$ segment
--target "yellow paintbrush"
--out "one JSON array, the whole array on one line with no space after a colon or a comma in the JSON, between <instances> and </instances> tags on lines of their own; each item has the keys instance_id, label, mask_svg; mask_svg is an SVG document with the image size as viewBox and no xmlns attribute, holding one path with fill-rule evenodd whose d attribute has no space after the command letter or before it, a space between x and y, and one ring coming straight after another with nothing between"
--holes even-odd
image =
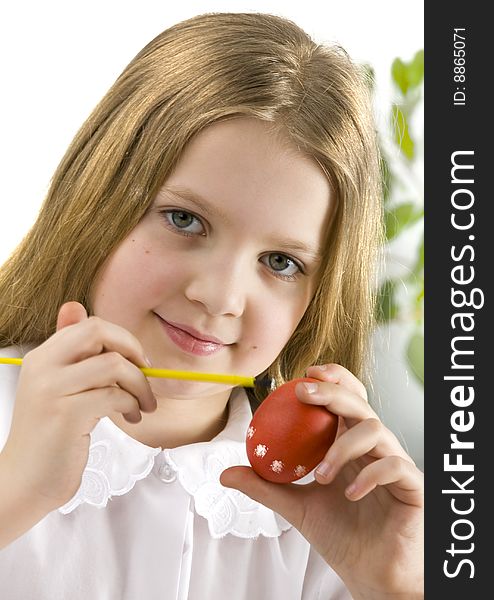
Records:
<instances>
[{"instance_id":1,"label":"yellow paintbrush","mask_svg":"<svg viewBox=\"0 0 494 600\"><path fill-rule=\"evenodd\" d=\"M154 368L140 367L140 369L146 377L165 378L195 381L199 381L229 384L245 387L256 387L260 386L268 391L272 389L272 383L271 378L267 377L258 378L254 377L223 374L215 374ZM22 358L10 358L0 357L0 364L17 365L22 365Z\"/></svg>"}]
</instances>

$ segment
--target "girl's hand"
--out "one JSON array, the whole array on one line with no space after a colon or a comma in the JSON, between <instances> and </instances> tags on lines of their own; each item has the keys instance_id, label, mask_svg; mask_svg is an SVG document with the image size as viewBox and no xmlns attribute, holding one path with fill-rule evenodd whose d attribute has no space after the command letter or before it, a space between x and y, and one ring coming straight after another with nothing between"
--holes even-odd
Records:
<instances>
[{"instance_id":1,"label":"girl's hand","mask_svg":"<svg viewBox=\"0 0 494 600\"><path fill-rule=\"evenodd\" d=\"M60 307L56 333L24 357L19 379L10 433L2 453L2 461L9 466L14 488L31 497L33 503L49 512L68 502L78 490L88 458L91 431L102 417L120 412L131 424L142 420L141 411L150 412L156 410L156 402L147 380L137 366L145 366L146 359L139 341L125 329L96 317L88 317L85 308L77 302L69 302Z\"/></svg>"},{"instance_id":2,"label":"girl's hand","mask_svg":"<svg viewBox=\"0 0 494 600\"><path fill-rule=\"evenodd\" d=\"M280 514L294 525L344 581L355 599L394 598L423 598L423 475L403 449L392 432L383 425L368 403L365 389L361 382L346 369L336 364L308 368L307 376L321 380L316 392L308 393L303 383L296 386L297 397L303 402L325 406L340 417L337 437L316 472L316 480L308 485L271 483L261 478L249 467L231 467L221 474L221 484L239 490Z\"/></svg>"}]
</instances>

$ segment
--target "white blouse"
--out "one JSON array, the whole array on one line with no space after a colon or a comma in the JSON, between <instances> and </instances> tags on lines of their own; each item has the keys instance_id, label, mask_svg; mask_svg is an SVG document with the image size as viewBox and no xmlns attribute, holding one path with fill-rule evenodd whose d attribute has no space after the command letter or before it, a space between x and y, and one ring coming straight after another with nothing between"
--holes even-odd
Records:
<instances>
[{"instance_id":1,"label":"white blouse","mask_svg":"<svg viewBox=\"0 0 494 600\"><path fill-rule=\"evenodd\" d=\"M133 439L106 417L101 419L92 432L89 457L79 490L67 504L49 514L30 530L0 551L0 597L6 600L172 600L350 600L351 596L341 580L298 531L279 515L236 490L223 487L218 480L221 473L228 466L249 464L245 448L245 434L253 414L243 388L235 388L230 397L229 419L225 429L210 442L196 443L171 449L152 448ZM10 429L19 367L0 365L0 449L4 446ZM19 348L1 348L0 356L23 356ZM314 480L312 472L300 482Z\"/></svg>"}]
</instances>

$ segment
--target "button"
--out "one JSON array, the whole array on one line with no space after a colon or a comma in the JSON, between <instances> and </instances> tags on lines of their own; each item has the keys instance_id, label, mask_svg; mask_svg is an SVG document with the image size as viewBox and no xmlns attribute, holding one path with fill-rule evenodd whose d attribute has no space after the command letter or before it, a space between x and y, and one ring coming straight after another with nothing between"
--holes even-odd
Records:
<instances>
[{"instance_id":1,"label":"button","mask_svg":"<svg viewBox=\"0 0 494 600\"><path fill-rule=\"evenodd\" d=\"M170 464L165 462L158 468L158 476L160 480L166 483L171 483L175 481L177 476L176 472Z\"/></svg>"}]
</instances>

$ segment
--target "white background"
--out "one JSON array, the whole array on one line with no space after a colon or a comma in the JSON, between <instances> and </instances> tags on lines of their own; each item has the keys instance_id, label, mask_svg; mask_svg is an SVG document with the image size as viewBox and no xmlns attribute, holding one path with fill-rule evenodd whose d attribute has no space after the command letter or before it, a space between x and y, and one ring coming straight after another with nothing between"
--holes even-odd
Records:
<instances>
[{"instance_id":1,"label":"white background","mask_svg":"<svg viewBox=\"0 0 494 600\"><path fill-rule=\"evenodd\" d=\"M0 99L1 137L0 148L1 181L0 214L0 263L4 261L33 223L49 184L50 178L76 131L116 78L140 49L165 28L183 19L205 12L227 11L270 12L292 19L319 42L341 43L355 60L373 65L376 75L376 111L379 128L385 129L393 96L389 71L392 61L397 55L407 62L423 44L423 3L416 0L376 0L318 1L254 0L244 2L203 0L170 2L154 0L87 0L79 3L55 0L4 3L0 15L1 28L0 43L1 92ZM395 362L382 364L384 407L390 406L388 420L421 465L422 459L423 406L421 389L397 372ZM398 390L392 386L388 375L393 373L406 384L406 390ZM411 393L413 409L410 414L400 408ZM384 346L387 353L402 352L391 348L390 337L386 332Z\"/></svg>"}]
</instances>

